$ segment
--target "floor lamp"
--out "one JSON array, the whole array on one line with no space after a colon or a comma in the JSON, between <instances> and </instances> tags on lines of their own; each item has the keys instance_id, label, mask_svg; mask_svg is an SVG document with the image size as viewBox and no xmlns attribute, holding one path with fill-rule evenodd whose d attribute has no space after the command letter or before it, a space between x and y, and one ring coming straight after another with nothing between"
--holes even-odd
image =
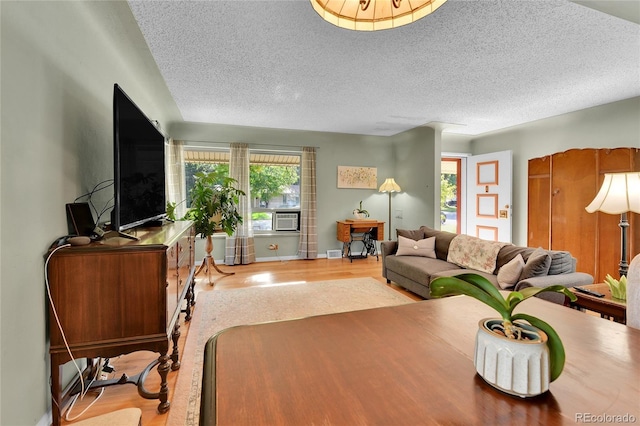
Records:
<instances>
[{"instance_id":1,"label":"floor lamp","mask_svg":"<svg viewBox=\"0 0 640 426\"><path fill-rule=\"evenodd\" d=\"M389 240L391 240L391 196L392 192L400 192L401 190L400 186L395 182L394 178L387 178L384 183L380 187L378 191L384 193L388 193L389 197L389 221L388 225L389 231Z\"/></svg>"},{"instance_id":2,"label":"floor lamp","mask_svg":"<svg viewBox=\"0 0 640 426\"><path fill-rule=\"evenodd\" d=\"M629 225L627 218L627 213L630 212L640 213L640 172L633 172L629 173L604 173L604 180L600 189L592 202L586 207L586 211L590 213L598 211L609 214L621 214L621 219L619 225L621 232L621 259L619 265L619 272L620 276L626 276L628 271L627 250L627 229Z\"/></svg>"}]
</instances>

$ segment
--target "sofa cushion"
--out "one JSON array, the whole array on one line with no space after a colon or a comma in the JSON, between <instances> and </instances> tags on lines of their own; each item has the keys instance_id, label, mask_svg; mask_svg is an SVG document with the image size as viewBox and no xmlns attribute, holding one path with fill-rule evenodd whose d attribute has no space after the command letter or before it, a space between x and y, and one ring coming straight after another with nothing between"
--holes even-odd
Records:
<instances>
[{"instance_id":1,"label":"sofa cushion","mask_svg":"<svg viewBox=\"0 0 640 426\"><path fill-rule=\"evenodd\" d=\"M436 244L435 249L437 258L446 261L449 249L451 242L457 235L457 234L444 231L440 231L423 225L420 229L421 229L426 237L436 237Z\"/></svg>"},{"instance_id":2,"label":"sofa cushion","mask_svg":"<svg viewBox=\"0 0 640 426\"><path fill-rule=\"evenodd\" d=\"M509 262L501 267L497 275L497 280L498 284L501 289L508 289L514 286L518 282L525 264L524 259L520 253Z\"/></svg>"},{"instance_id":3,"label":"sofa cushion","mask_svg":"<svg viewBox=\"0 0 640 426\"><path fill-rule=\"evenodd\" d=\"M551 264L547 275L556 275L568 273L575 272L574 260L570 253L566 251L549 251L551 258Z\"/></svg>"},{"instance_id":4,"label":"sofa cushion","mask_svg":"<svg viewBox=\"0 0 640 426\"><path fill-rule=\"evenodd\" d=\"M436 258L435 249L435 244L436 238L434 237L418 240L414 240L398 235L398 247L396 252L396 256L418 256Z\"/></svg>"},{"instance_id":5,"label":"sofa cushion","mask_svg":"<svg viewBox=\"0 0 640 426\"><path fill-rule=\"evenodd\" d=\"M533 277L538 276L542 276L547 275L551 264L551 257L548 251L541 248L536 248L527 260L520 277L520 281Z\"/></svg>"},{"instance_id":6,"label":"sofa cushion","mask_svg":"<svg viewBox=\"0 0 640 426\"><path fill-rule=\"evenodd\" d=\"M441 260L432 258L413 256L387 256L385 259L385 267L390 270L411 280L426 286L431 282L431 275L440 271L455 269L456 266Z\"/></svg>"},{"instance_id":7,"label":"sofa cushion","mask_svg":"<svg viewBox=\"0 0 640 426\"><path fill-rule=\"evenodd\" d=\"M496 269L493 274L497 274L501 268L509 262L513 260L519 253L525 262L534 251L534 248L517 246L510 244L501 248L498 254L496 261Z\"/></svg>"},{"instance_id":8,"label":"sofa cushion","mask_svg":"<svg viewBox=\"0 0 640 426\"><path fill-rule=\"evenodd\" d=\"M412 230L396 229L396 233L398 237L401 236L416 241L421 240L425 238L425 235L422 229Z\"/></svg>"},{"instance_id":9,"label":"sofa cushion","mask_svg":"<svg viewBox=\"0 0 640 426\"><path fill-rule=\"evenodd\" d=\"M477 270L460 268L461 269L451 269L435 272L431 274L431 282L436 278L457 276L463 274L471 273L483 276L484 277L491 282L494 286L498 287L497 277L493 274ZM456 265L448 264L452 267Z\"/></svg>"},{"instance_id":10,"label":"sofa cushion","mask_svg":"<svg viewBox=\"0 0 640 426\"><path fill-rule=\"evenodd\" d=\"M551 257L551 264L547 275L557 275L566 273L575 272L575 261L569 252L565 251L555 251L549 250L548 252ZM530 247L524 247L512 245L507 245L500 250L497 258L495 274L497 274L501 267L510 261L520 253L526 262L535 249Z\"/></svg>"}]
</instances>

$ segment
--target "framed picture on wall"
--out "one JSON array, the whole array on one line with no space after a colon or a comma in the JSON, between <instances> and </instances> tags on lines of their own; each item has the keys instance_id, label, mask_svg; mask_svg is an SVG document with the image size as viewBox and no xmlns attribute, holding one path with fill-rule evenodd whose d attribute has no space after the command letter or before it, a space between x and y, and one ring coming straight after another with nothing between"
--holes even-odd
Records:
<instances>
[{"instance_id":1,"label":"framed picture on wall","mask_svg":"<svg viewBox=\"0 0 640 426\"><path fill-rule=\"evenodd\" d=\"M377 189L377 168L373 167L345 166L338 166L337 175L337 188Z\"/></svg>"}]
</instances>

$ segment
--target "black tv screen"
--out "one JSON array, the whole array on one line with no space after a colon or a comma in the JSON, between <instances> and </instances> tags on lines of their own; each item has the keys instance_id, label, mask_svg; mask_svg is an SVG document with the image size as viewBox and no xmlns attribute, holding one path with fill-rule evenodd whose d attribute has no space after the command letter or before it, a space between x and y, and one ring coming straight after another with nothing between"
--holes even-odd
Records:
<instances>
[{"instance_id":1,"label":"black tv screen","mask_svg":"<svg viewBox=\"0 0 640 426\"><path fill-rule=\"evenodd\" d=\"M112 217L113 230L121 231L163 218L166 213L165 180L165 137L118 85L115 83L113 102L114 138L114 206Z\"/></svg>"}]
</instances>

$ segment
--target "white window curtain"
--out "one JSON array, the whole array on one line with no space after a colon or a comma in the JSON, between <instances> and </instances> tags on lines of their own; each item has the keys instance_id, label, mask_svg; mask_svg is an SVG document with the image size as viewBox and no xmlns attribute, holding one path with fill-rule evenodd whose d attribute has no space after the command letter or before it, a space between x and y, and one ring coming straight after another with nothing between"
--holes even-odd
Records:
<instances>
[{"instance_id":1,"label":"white window curtain","mask_svg":"<svg viewBox=\"0 0 640 426\"><path fill-rule=\"evenodd\" d=\"M318 254L317 231L317 213L316 190L316 151L314 147L303 147L301 162L301 208L300 231L300 239L298 253L299 257L305 259L316 259Z\"/></svg>"},{"instance_id":2,"label":"white window curtain","mask_svg":"<svg viewBox=\"0 0 640 426\"><path fill-rule=\"evenodd\" d=\"M165 170L167 171L166 182L166 186L167 202L172 202L177 204L175 214L176 218L180 218L184 216L186 212L186 186L184 160L184 141L175 141L169 138L169 142L165 147Z\"/></svg>"},{"instance_id":3,"label":"white window curtain","mask_svg":"<svg viewBox=\"0 0 640 426\"><path fill-rule=\"evenodd\" d=\"M255 262L255 253L254 240L251 219L249 161L249 149L247 144L241 143L232 143L230 147L229 176L237 181L236 187L244 192L245 196L240 196L239 201L239 212L243 219L243 221L236 229L233 235L226 239L225 250L225 265L248 264Z\"/></svg>"}]
</instances>

